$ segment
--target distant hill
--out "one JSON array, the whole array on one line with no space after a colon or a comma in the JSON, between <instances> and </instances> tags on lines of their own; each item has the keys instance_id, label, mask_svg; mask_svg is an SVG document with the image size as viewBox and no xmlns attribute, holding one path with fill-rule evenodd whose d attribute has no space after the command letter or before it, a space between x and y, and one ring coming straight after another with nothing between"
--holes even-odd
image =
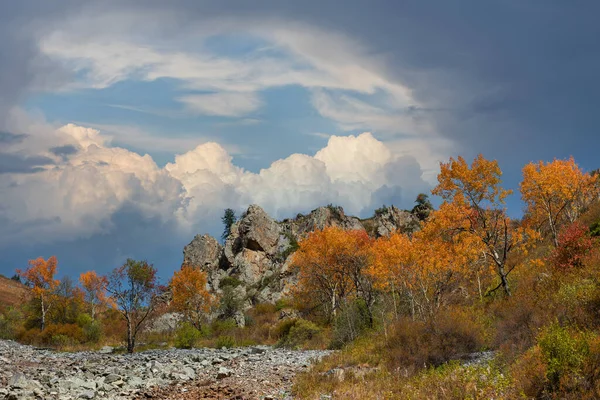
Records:
<instances>
[{"instance_id":1,"label":"distant hill","mask_svg":"<svg viewBox=\"0 0 600 400\"><path fill-rule=\"evenodd\" d=\"M22 303L25 298L29 295L29 289L24 285L18 282L8 278L0 275L0 309L4 308L4 307L17 305Z\"/></svg>"}]
</instances>

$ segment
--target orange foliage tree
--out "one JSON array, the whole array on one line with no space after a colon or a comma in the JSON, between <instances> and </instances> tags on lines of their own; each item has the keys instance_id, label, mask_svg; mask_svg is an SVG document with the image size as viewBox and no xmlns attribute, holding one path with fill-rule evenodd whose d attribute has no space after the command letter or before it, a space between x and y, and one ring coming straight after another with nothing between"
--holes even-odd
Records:
<instances>
[{"instance_id":1,"label":"orange foliage tree","mask_svg":"<svg viewBox=\"0 0 600 400\"><path fill-rule=\"evenodd\" d=\"M598 196L598 177L583 172L571 157L567 160L556 160L548 163L540 162L527 164L523 169L523 180L520 185L521 196L527 207L526 212L528 218L538 229L547 228L550 232L554 246L558 247L559 232L561 228L574 222L585 208Z\"/></svg>"},{"instance_id":2,"label":"orange foliage tree","mask_svg":"<svg viewBox=\"0 0 600 400\"><path fill-rule=\"evenodd\" d=\"M401 233L395 233L388 237L379 238L372 246L371 265L366 272L374 277L376 286L383 290L391 291L394 297L397 290L404 292L409 300L411 314L414 318L417 314L423 318L433 314L443 303L446 294L467 277L471 277L477 270L473 267L479 264L480 242L468 232L468 225L457 207L450 204L443 204L439 210L433 211L420 230L411 237ZM397 314L395 296L394 307Z\"/></svg>"},{"instance_id":3,"label":"orange foliage tree","mask_svg":"<svg viewBox=\"0 0 600 400\"><path fill-rule=\"evenodd\" d=\"M24 280L26 284L32 288L33 296L39 303L41 315L41 330L43 331L46 326L46 317L54 301L54 291L60 282L54 278L57 271L57 259L54 255L46 260L41 257L29 261L29 267L25 270L17 270L17 272Z\"/></svg>"},{"instance_id":4,"label":"orange foliage tree","mask_svg":"<svg viewBox=\"0 0 600 400\"><path fill-rule=\"evenodd\" d=\"M492 264L500 282L492 291L502 287L507 296L511 294L508 277L515 265L509 265L509 254L516 249L526 251L537 237L537 232L519 226L507 216L504 206L506 197L511 194L511 190L505 190L500 186L502 173L496 161L487 160L479 154L470 166L461 156L456 159L450 158L449 163L441 163L441 171L438 177L438 184L431 193L442 196L445 203L451 203L460 213L462 217L461 225L456 227L466 231L479 241L483 250L484 260L488 260Z\"/></svg>"},{"instance_id":5,"label":"orange foliage tree","mask_svg":"<svg viewBox=\"0 0 600 400\"><path fill-rule=\"evenodd\" d=\"M182 313L185 317L196 329L200 330L208 315L216 303L216 299L207 289L207 277L205 272L188 265L183 265L180 271L175 271L170 284L172 292L172 304L174 309Z\"/></svg>"},{"instance_id":6,"label":"orange foliage tree","mask_svg":"<svg viewBox=\"0 0 600 400\"><path fill-rule=\"evenodd\" d=\"M347 301L356 298L364 300L372 324L372 307L375 301L375 296L372 281L364 272L369 264L371 240L366 232L362 230L347 230L337 227L328 227L321 230L312 232L303 240L299 244L299 248L293 255L293 265L298 268L298 283L296 295L306 304L316 308L321 307L329 318L333 318L341 307L347 304Z\"/></svg>"},{"instance_id":7,"label":"orange foliage tree","mask_svg":"<svg viewBox=\"0 0 600 400\"><path fill-rule=\"evenodd\" d=\"M89 304L92 319L95 319L97 308L108 303L108 299L106 293L106 288L108 284L108 281L106 277L97 275L96 271L88 271L80 274L79 280L83 288L85 295L85 301Z\"/></svg>"}]
</instances>

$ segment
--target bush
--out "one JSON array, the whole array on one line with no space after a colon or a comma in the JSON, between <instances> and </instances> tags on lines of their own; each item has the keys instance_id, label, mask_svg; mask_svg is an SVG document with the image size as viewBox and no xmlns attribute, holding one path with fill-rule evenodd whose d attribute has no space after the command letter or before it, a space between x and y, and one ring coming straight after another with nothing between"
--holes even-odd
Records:
<instances>
[{"instance_id":1,"label":"bush","mask_svg":"<svg viewBox=\"0 0 600 400\"><path fill-rule=\"evenodd\" d=\"M221 348L225 347L226 348L230 348L235 347L236 343L234 337L226 335L222 336L219 336L216 341L215 344L215 348Z\"/></svg>"},{"instance_id":2,"label":"bush","mask_svg":"<svg viewBox=\"0 0 600 400\"><path fill-rule=\"evenodd\" d=\"M568 270L574 268L581 268L583 265L583 261L586 255L588 255L594 246L594 242L588 234L588 230L583 224L576 222L571 225L561 232L558 238L558 246L553 252L550 259L554 266L562 270Z\"/></svg>"},{"instance_id":3,"label":"bush","mask_svg":"<svg viewBox=\"0 0 600 400\"><path fill-rule=\"evenodd\" d=\"M227 318L229 319L218 319L212 322L210 329L211 334L218 336L225 334L229 334L236 330L237 326L235 320Z\"/></svg>"},{"instance_id":4,"label":"bush","mask_svg":"<svg viewBox=\"0 0 600 400\"><path fill-rule=\"evenodd\" d=\"M297 348L316 338L321 332L321 328L312 322L302 319L296 319L290 324L286 324L283 328L284 333L287 329L287 333L283 334L277 345L281 347L292 348Z\"/></svg>"},{"instance_id":5,"label":"bush","mask_svg":"<svg viewBox=\"0 0 600 400\"><path fill-rule=\"evenodd\" d=\"M541 398L548 383L547 376L547 368L539 346L534 346L518 358L511 366L510 371L516 391L521 395L528 398Z\"/></svg>"},{"instance_id":6,"label":"bush","mask_svg":"<svg viewBox=\"0 0 600 400\"><path fill-rule=\"evenodd\" d=\"M367 330L370 325L370 319L367 307L364 301L359 300L353 302L342 310L336 317L333 324L333 337L330 346L332 348L338 349L347 344L353 341Z\"/></svg>"},{"instance_id":7,"label":"bush","mask_svg":"<svg viewBox=\"0 0 600 400\"><path fill-rule=\"evenodd\" d=\"M15 339L19 328L21 324L22 320L22 314L17 310L11 307L7 309L4 313L0 314L0 339Z\"/></svg>"},{"instance_id":8,"label":"bush","mask_svg":"<svg viewBox=\"0 0 600 400\"><path fill-rule=\"evenodd\" d=\"M62 348L76 344L76 342L73 338L63 334L52 335L50 342L48 344L58 348Z\"/></svg>"},{"instance_id":9,"label":"bush","mask_svg":"<svg viewBox=\"0 0 600 400\"><path fill-rule=\"evenodd\" d=\"M98 321L93 321L83 327L83 331L85 339L85 342L90 343L94 343L94 344L99 342L102 336L102 327Z\"/></svg>"},{"instance_id":10,"label":"bush","mask_svg":"<svg viewBox=\"0 0 600 400\"><path fill-rule=\"evenodd\" d=\"M291 301L287 299L283 298L276 301L275 305L276 311L280 311L285 308L290 308L291 306Z\"/></svg>"},{"instance_id":11,"label":"bush","mask_svg":"<svg viewBox=\"0 0 600 400\"><path fill-rule=\"evenodd\" d=\"M538 340L539 345L544 361L547 366L547 376L552 390L558 389L564 379L568 379L572 375L579 375L590 351L589 342L583 333L575 333L555 322L549 326L543 331Z\"/></svg>"},{"instance_id":12,"label":"bush","mask_svg":"<svg viewBox=\"0 0 600 400\"><path fill-rule=\"evenodd\" d=\"M223 292L221 296L220 301L219 311L222 318L232 318L242 310L243 306L244 299L240 297L238 293L236 293L234 286L227 285L222 288Z\"/></svg>"},{"instance_id":13,"label":"bush","mask_svg":"<svg viewBox=\"0 0 600 400\"><path fill-rule=\"evenodd\" d=\"M481 323L472 315L462 310L448 310L437 315L435 319L428 321L413 321L407 318L399 321L394 327L388 338L387 345L392 368L403 368L408 375L423 367L438 366L450 360L459 359L471 353L482 350L484 346L485 330Z\"/></svg>"},{"instance_id":14,"label":"bush","mask_svg":"<svg viewBox=\"0 0 600 400\"><path fill-rule=\"evenodd\" d=\"M230 276L224 276L219 282L219 287L222 289L226 287L229 287L234 288L241 285L242 283L240 280L234 277Z\"/></svg>"},{"instance_id":15,"label":"bush","mask_svg":"<svg viewBox=\"0 0 600 400\"><path fill-rule=\"evenodd\" d=\"M193 348L202 336L201 332L196 329L193 325L188 322L185 322L180 325L176 332L175 341L175 347L182 349L188 349Z\"/></svg>"}]
</instances>

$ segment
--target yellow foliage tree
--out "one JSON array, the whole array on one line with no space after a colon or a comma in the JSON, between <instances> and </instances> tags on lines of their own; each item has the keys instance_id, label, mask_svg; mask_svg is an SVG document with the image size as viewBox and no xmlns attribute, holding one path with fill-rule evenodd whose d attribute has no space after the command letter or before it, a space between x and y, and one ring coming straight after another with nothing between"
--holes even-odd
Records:
<instances>
[{"instance_id":1,"label":"yellow foliage tree","mask_svg":"<svg viewBox=\"0 0 600 400\"><path fill-rule=\"evenodd\" d=\"M46 318L49 310L52 306L54 301L54 291L60 282L54 278L57 271L57 259L54 255L46 260L41 257L29 261L29 267L25 270L17 270L17 273L24 279L25 283L31 287L34 297L39 303L41 315L41 330L44 331L46 324Z\"/></svg>"},{"instance_id":2,"label":"yellow foliage tree","mask_svg":"<svg viewBox=\"0 0 600 400\"><path fill-rule=\"evenodd\" d=\"M185 265L179 271L175 271L170 284L173 298L172 301L173 308L182 313L191 324L199 330L206 319L212 308L216 303L215 297L207 290L207 278L205 272L192 266Z\"/></svg>"},{"instance_id":3,"label":"yellow foliage tree","mask_svg":"<svg viewBox=\"0 0 600 400\"><path fill-rule=\"evenodd\" d=\"M558 233L563 226L573 223L581 213L599 194L597 177L583 172L571 157L567 160L555 160L546 164L542 161L527 164L523 169L523 180L520 185L521 196L527 207L526 212L528 219L539 229L545 228L549 230L554 246L558 247Z\"/></svg>"}]
</instances>

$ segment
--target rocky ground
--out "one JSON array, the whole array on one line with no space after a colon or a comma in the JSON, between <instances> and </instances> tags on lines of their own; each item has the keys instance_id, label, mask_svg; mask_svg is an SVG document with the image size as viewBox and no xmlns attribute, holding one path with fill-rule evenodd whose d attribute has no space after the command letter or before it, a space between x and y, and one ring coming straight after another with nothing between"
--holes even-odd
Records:
<instances>
[{"instance_id":1,"label":"rocky ground","mask_svg":"<svg viewBox=\"0 0 600 400\"><path fill-rule=\"evenodd\" d=\"M230 349L152 350L129 355L104 352L60 353L18 344L12 341L0 341L0 399L147 399L289 399L293 376L309 366L311 362L326 355L327 351L292 351L262 346Z\"/></svg>"}]
</instances>

